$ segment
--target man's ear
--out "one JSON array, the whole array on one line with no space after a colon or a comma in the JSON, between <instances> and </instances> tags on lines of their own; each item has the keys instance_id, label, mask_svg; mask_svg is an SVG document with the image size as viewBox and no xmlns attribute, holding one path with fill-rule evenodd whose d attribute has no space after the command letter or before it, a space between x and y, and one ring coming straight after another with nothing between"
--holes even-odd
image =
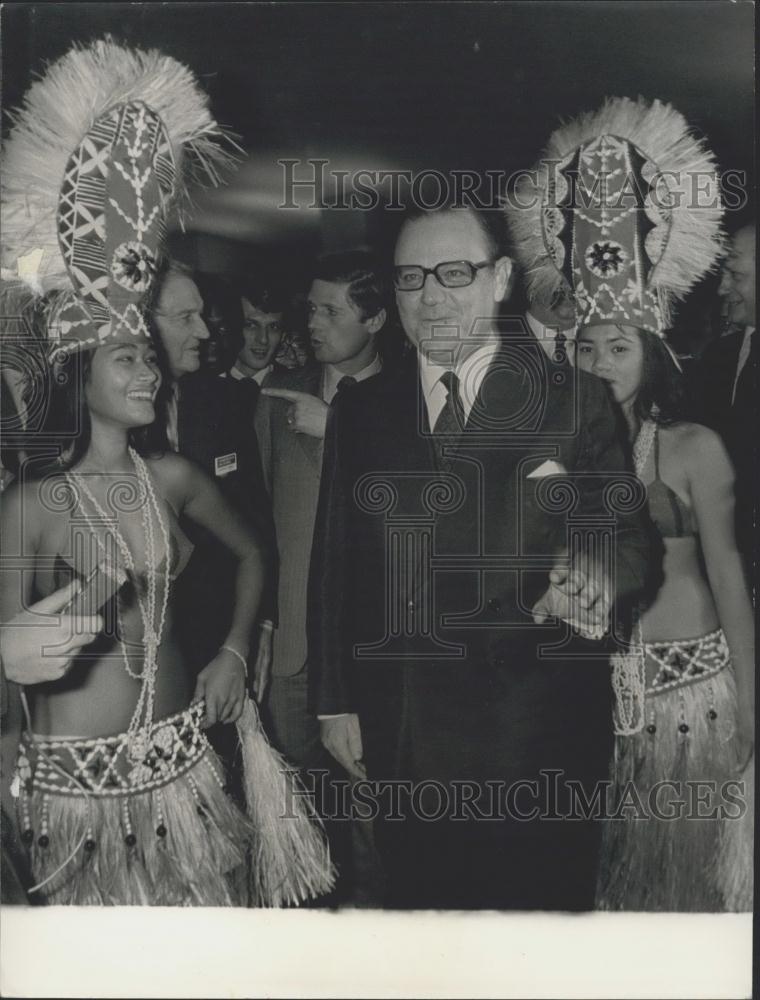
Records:
<instances>
[{"instance_id":1,"label":"man's ear","mask_svg":"<svg viewBox=\"0 0 760 1000\"><path fill-rule=\"evenodd\" d=\"M386 310L383 308L374 316L365 321L368 332L374 335L380 331L384 325L387 317Z\"/></svg>"},{"instance_id":2,"label":"man's ear","mask_svg":"<svg viewBox=\"0 0 760 1000\"><path fill-rule=\"evenodd\" d=\"M506 296L510 288L510 281L513 270L513 261L508 256L502 256L495 261L494 266L494 301L501 302Z\"/></svg>"}]
</instances>

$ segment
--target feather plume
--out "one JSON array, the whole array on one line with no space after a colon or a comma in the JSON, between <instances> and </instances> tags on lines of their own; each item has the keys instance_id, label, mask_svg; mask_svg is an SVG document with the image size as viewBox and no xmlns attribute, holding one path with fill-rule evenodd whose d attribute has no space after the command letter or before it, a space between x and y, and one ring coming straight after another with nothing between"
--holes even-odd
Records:
<instances>
[{"instance_id":1,"label":"feather plume","mask_svg":"<svg viewBox=\"0 0 760 1000\"><path fill-rule=\"evenodd\" d=\"M70 282L58 244L57 215L59 195L68 157L98 119L108 109L129 101L142 101L161 117L168 133L178 171L175 200L180 216L192 184L218 185L226 169L236 161L236 145L210 115L207 98L186 66L156 50L146 51L124 48L108 37L87 47L75 46L31 85L19 110L11 116L13 126L4 151L1 206L3 278L12 285L25 282L31 296L70 289ZM20 263L37 252L31 268Z\"/></svg>"},{"instance_id":2,"label":"feather plume","mask_svg":"<svg viewBox=\"0 0 760 1000\"><path fill-rule=\"evenodd\" d=\"M334 884L335 874L321 821L310 806L297 773L270 745L262 728L255 702L248 698L237 726L243 761L244 789L248 813L256 831L253 849L250 883L251 905L274 906L296 905L306 900L329 892Z\"/></svg>"},{"instance_id":3,"label":"feather plume","mask_svg":"<svg viewBox=\"0 0 760 1000\"><path fill-rule=\"evenodd\" d=\"M657 189L661 206L665 204L665 184L669 193L670 209L666 211L669 228L663 253L650 275L649 287L658 297L666 324L674 302L683 298L698 280L713 269L724 249L724 239L721 229L722 209L716 160L703 140L693 135L684 117L671 106L656 100L651 104L641 99L611 98L597 111L584 114L558 128L549 139L544 154L530 177L524 177L517 186L505 209L515 256L524 271L530 298L550 306L562 292L574 292L552 259L544 238L543 208L557 163L566 159L582 145L604 135L625 139L639 150L661 176Z\"/></svg>"}]
</instances>

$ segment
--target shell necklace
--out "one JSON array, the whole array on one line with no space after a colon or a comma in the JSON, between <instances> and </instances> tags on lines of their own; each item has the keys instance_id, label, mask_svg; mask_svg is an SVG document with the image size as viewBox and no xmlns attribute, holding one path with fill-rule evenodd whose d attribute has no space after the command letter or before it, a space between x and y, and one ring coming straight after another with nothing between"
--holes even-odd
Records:
<instances>
[{"instance_id":1,"label":"shell necklace","mask_svg":"<svg viewBox=\"0 0 760 1000\"><path fill-rule=\"evenodd\" d=\"M640 610L636 605L633 609L633 616L631 642L628 651L614 654L611 658L613 691L615 695L614 711L615 731L617 735L632 735L643 730L645 718L646 664L640 620ZM633 446L633 461L635 474L641 481L657 432L657 422L648 418L642 424Z\"/></svg>"},{"instance_id":2,"label":"shell necklace","mask_svg":"<svg viewBox=\"0 0 760 1000\"><path fill-rule=\"evenodd\" d=\"M130 666L119 609L119 599L117 594L117 612L119 631L119 641L126 672L141 683L138 701L127 731L128 756L135 762L142 760L149 748L149 735L154 716L155 688L158 665L157 657L165 623L170 583L170 543L168 531L157 500L150 475L143 460L131 446L128 451L137 475L141 516L144 537L147 568L147 581L145 599L140 596L134 559L124 536L93 495L82 474L67 472L66 479L81 510L88 527L100 546L104 547L94 523L83 502L83 497L87 500L102 524L110 525L107 530L115 540L127 570L132 573L135 584L135 593L142 621L144 654L142 672L136 673ZM157 568L155 527L157 523L166 553L162 596L160 610L157 605Z\"/></svg>"},{"instance_id":3,"label":"shell necklace","mask_svg":"<svg viewBox=\"0 0 760 1000\"><path fill-rule=\"evenodd\" d=\"M634 470L637 477L641 480L643 472L646 466L657 432L657 423L652 419L645 419L642 424L633 446L633 456Z\"/></svg>"}]
</instances>

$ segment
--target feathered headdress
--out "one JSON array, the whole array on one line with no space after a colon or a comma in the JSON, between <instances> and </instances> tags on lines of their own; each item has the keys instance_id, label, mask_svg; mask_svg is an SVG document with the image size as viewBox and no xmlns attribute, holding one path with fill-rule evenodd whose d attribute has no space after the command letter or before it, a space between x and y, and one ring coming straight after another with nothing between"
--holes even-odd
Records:
<instances>
[{"instance_id":1,"label":"feathered headdress","mask_svg":"<svg viewBox=\"0 0 760 1000\"><path fill-rule=\"evenodd\" d=\"M167 218L175 206L181 212L191 182L218 184L221 170L234 160L231 143L209 113L207 98L187 67L156 50L144 51L125 48L106 38L87 47L74 47L29 88L5 146L1 194L3 299L45 299L49 339L63 348L93 347L116 335L145 334L144 312L164 249Z\"/></svg>"},{"instance_id":2,"label":"feathered headdress","mask_svg":"<svg viewBox=\"0 0 760 1000\"><path fill-rule=\"evenodd\" d=\"M535 170L519 183L505 209L515 255L524 270L529 298L550 307L565 292L574 296L578 326L606 323L628 324L662 335L670 323L673 303L684 297L696 281L712 269L722 252L721 205L716 160L702 141L692 136L684 116L665 103L614 97L595 113L588 113L554 131Z\"/></svg>"}]
</instances>

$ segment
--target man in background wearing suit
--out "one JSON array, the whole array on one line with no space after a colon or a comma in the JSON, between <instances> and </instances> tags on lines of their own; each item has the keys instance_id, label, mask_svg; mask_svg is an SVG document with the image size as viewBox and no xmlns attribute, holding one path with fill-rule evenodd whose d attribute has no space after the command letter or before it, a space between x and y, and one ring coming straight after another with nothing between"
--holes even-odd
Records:
<instances>
[{"instance_id":1,"label":"man in background wearing suit","mask_svg":"<svg viewBox=\"0 0 760 1000\"><path fill-rule=\"evenodd\" d=\"M500 343L494 316L508 286L511 264L488 220L466 208L411 213L396 241L394 279L401 323L415 350L409 366L338 399L328 430L310 585L309 645L316 709L324 717L324 743L347 769L363 759L382 811L377 841L390 875L389 906L589 910L593 905L599 843L599 825L581 817L561 821L556 815L573 780L587 793L606 776L612 741L611 691L606 644L574 635L556 619L576 622L588 636L608 627L612 597L633 597L643 584L650 546L639 514L616 517L613 570L594 560L584 562L570 530L611 521L604 490L625 467L607 394L601 382L576 371L584 391L576 393L576 377L549 381L538 345ZM557 806L552 806L545 775L560 772ZM572 514L551 488L553 475L566 485ZM426 537L419 526L433 522Z\"/></svg>"},{"instance_id":2,"label":"man in background wearing suit","mask_svg":"<svg viewBox=\"0 0 760 1000\"><path fill-rule=\"evenodd\" d=\"M755 327L756 319L756 230L754 222L738 230L732 238L730 254L725 264L719 293L725 299L727 323L739 329L710 343L690 372L690 393L695 419L717 431L723 438L736 472L735 494L737 543L742 554L748 574L752 574L754 546L754 501L757 440L758 344Z\"/></svg>"},{"instance_id":3,"label":"man in background wearing suit","mask_svg":"<svg viewBox=\"0 0 760 1000\"><path fill-rule=\"evenodd\" d=\"M234 363L227 374L229 378L239 381L249 379L261 387L270 383L273 374L280 374L285 370L274 361L285 333L284 318L288 303L287 292L270 282L247 281L240 286L240 294L242 313L242 341Z\"/></svg>"},{"instance_id":4,"label":"man in background wearing suit","mask_svg":"<svg viewBox=\"0 0 760 1000\"><path fill-rule=\"evenodd\" d=\"M308 674L306 631L307 584L314 523L321 477L323 439L330 406L337 394L362 391L362 383L382 370L375 341L386 320L385 295L373 258L362 250L327 255L318 261L308 296L308 328L316 362L300 370L274 374L263 391L255 419L266 483L271 495L279 557L278 628L274 631L271 678L256 676L257 690L267 689L264 702L270 735L276 747L304 772L315 771L330 764L320 742L319 724L307 706Z\"/></svg>"},{"instance_id":5,"label":"man in background wearing suit","mask_svg":"<svg viewBox=\"0 0 760 1000\"><path fill-rule=\"evenodd\" d=\"M203 301L189 270L172 263L164 275L152 315L172 382L166 387L169 445L204 469L214 480L229 502L246 518L259 536L267 556L268 581L274 576L275 548L270 502L264 484L259 453L253 427L255 395L247 384L222 380L202 370L201 351L210 334L202 318ZM182 627L180 633L186 658L197 673L216 653L227 632L234 603L235 561L212 536L191 524L184 526L195 546L189 565L177 581L177 605ZM229 759L235 743L233 727L213 727L221 732L211 734L217 749ZM260 616L263 632L271 631L274 610L270 581L268 595L266 583ZM253 662L257 656L258 637L253 635L250 650L239 651Z\"/></svg>"},{"instance_id":6,"label":"man in background wearing suit","mask_svg":"<svg viewBox=\"0 0 760 1000\"><path fill-rule=\"evenodd\" d=\"M573 331L575 324L575 308L569 297L563 297L551 309L536 302L531 302L525 313L525 322L529 331L533 335L554 364L574 363L574 343L572 334L567 331Z\"/></svg>"}]
</instances>

